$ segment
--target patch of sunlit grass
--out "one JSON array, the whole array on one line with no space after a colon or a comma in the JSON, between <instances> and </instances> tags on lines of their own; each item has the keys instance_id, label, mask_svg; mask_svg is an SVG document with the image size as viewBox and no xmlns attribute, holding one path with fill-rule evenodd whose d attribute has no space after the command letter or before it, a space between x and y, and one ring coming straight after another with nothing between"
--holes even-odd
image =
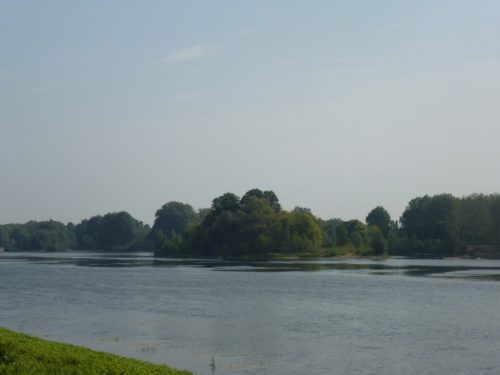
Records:
<instances>
[{"instance_id":1,"label":"patch of sunlit grass","mask_svg":"<svg viewBox=\"0 0 500 375\"><path fill-rule=\"evenodd\" d=\"M149 374L192 375L192 372L172 369L165 365L159 365L135 359L122 357L107 353L94 351L89 349L73 345L58 343L45 340L24 334L0 328L0 375L7 374L40 374L44 375L61 374L93 374L97 375L116 374Z\"/></svg>"}]
</instances>

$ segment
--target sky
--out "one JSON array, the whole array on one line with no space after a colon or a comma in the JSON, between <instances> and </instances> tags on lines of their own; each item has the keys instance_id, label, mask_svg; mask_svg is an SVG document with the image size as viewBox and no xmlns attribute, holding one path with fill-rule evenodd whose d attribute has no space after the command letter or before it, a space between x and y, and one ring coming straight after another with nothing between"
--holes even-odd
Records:
<instances>
[{"instance_id":1,"label":"sky","mask_svg":"<svg viewBox=\"0 0 500 375\"><path fill-rule=\"evenodd\" d=\"M462 196L477 193L492 194L500 191L500 2L496 0L459 0L299 1L295 0L133 1L7 1L0 2L0 224L47 220L78 223L93 216L124 210L145 223L152 224L156 210L171 200L190 204L196 209L210 207L213 199L229 191L239 196L254 188L274 191L286 211L298 206L310 208L318 218L364 219L375 206L383 206L397 221L411 198L444 193Z\"/></svg>"}]
</instances>

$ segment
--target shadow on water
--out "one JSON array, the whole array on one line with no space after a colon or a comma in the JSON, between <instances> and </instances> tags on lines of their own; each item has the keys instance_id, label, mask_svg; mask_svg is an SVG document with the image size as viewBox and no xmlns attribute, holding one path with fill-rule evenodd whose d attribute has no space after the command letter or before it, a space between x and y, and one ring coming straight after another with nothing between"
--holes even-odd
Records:
<instances>
[{"instance_id":1,"label":"shadow on water","mask_svg":"<svg viewBox=\"0 0 500 375\"><path fill-rule=\"evenodd\" d=\"M424 265L412 264L400 265L386 264L378 262L357 263L353 262L305 263L286 263L269 262L267 263L258 263L242 265L224 266L217 269L223 271L256 272L306 272L329 271L343 271L351 273L381 276L431 277L493 281L500 281L500 265L492 267L488 266L466 266ZM435 261L438 263L443 261Z\"/></svg>"},{"instance_id":2,"label":"shadow on water","mask_svg":"<svg viewBox=\"0 0 500 375\"><path fill-rule=\"evenodd\" d=\"M217 259L196 259L166 258L156 257L150 253L98 253L75 252L71 253L1 253L0 262L26 262L43 265L51 265L89 267L175 267L206 268L216 271L227 272L323 272L333 271L362 275L391 276L426 277L476 280L483 281L500 281L500 261L494 261L423 259L413 259L399 258L383 260L357 259L336 259L265 261L240 261Z\"/></svg>"}]
</instances>

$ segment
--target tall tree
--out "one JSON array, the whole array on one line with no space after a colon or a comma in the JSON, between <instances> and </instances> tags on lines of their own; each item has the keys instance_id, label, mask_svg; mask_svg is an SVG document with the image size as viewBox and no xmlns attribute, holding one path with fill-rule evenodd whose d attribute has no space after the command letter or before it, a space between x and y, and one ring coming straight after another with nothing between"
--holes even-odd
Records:
<instances>
[{"instance_id":1,"label":"tall tree","mask_svg":"<svg viewBox=\"0 0 500 375\"><path fill-rule=\"evenodd\" d=\"M105 251L116 250L123 250L127 251L136 250L148 250L152 248L152 244L147 242L146 238L150 231L149 226L135 219L127 212L122 211L107 214L103 216L94 216L89 219L85 219L74 227L76 238L77 248L84 250L101 250Z\"/></svg>"},{"instance_id":2,"label":"tall tree","mask_svg":"<svg viewBox=\"0 0 500 375\"><path fill-rule=\"evenodd\" d=\"M189 225L193 223L197 219L198 215L197 214L191 205L175 201L171 201L163 205L160 209L156 211L155 216L156 217L153 226L153 231L162 231L165 235L169 235L174 231L179 234L183 234Z\"/></svg>"},{"instance_id":3,"label":"tall tree","mask_svg":"<svg viewBox=\"0 0 500 375\"><path fill-rule=\"evenodd\" d=\"M391 221L390 214L381 206L377 206L369 212L366 218L367 227L378 226L383 233L385 238L387 238L390 229Z\"/></svg>"},{"instance_id":4,"label":"tall tree","mask_svg":"<svg viewBox=\"0 0 500 375\"><path fill-rule=\"evenodd\" d=\"M369 228L370 242L370 246L372 249L374 254L377 255L385 255L387 252L387 242L385 239L381 230L378 226L374 225Z\"/></svg>"},{"instance_id":5,"label":"tall tree","mask_svg":"<svg viewBox=\"0 0 500 375\"><path fill-rule=\"evenodd\" d=\"M101 227L102 220L102 216L96 215L89 219L85 219L75 226L75 230L77 245L78 249L85 250L91 250L98 249L99 245L99 238Z\"/></svg>"},{"instance_id":6,"label":"tall tree","mask_svg":"<svg viewBox=\"0 0 500 375\"><path fill-rule=\"evenodd\" d=\"M286 236L287 240L282 248L284 252L293 253L309 253L320 248L323 243L324 233L316 222L314 217L311 213L298 212L294 211L290 212L281 212L282 222L281 220L282 234L282 238Z\"/></svg>"},{"instance_id":7,"label":"tall tree","mask_svg":"<svg viewBox=\"0 0 500 375\"><path fill-rule=\"evenodd\" d=\"M275 193L272 191L263 191L259 189L255 188L248 191L241 199L240 204L242 207L246 205L248 201L251 197L254 197L266 200L276 211L281 211L281 206L279 200Z\"/></svg>"},{"instance_id":8,"label":"tall tree","mask_svg":"<svg viewBox=\"0 0 500 375\"><path fill-rule=\"evenodd\" d=\"M427 195L423 196L412 199L408 204L400 219L402 229L406 235L409 239L416 238L421 239L424 237L426 213L427 209L430 204L431 198Z\"/></svg>"},{"instance_id":9,"label":"tall tree","mask_svg":"<svg viewBox=\"0 0 500 375\"><path fill-rule=\"evenodd\" d=\"M127 212L121 211L123 212L109 213L103 216L99 233L98 241L100 250L110 250L125 249L134 243L137 237L137 227L139 223Z\"/></svg>"},{"instance_id":10,"label":"tall tree","mask_svg":"<svg viewBox=\"0 0 500 375\"><path fill-rule=\"evenodd\" d=\"M212 215L218 215L225 211L237 211L240 206L240 201L239 197L232 193L226 193L216 198L212 202Z\"/></svg>"}]
</instances>

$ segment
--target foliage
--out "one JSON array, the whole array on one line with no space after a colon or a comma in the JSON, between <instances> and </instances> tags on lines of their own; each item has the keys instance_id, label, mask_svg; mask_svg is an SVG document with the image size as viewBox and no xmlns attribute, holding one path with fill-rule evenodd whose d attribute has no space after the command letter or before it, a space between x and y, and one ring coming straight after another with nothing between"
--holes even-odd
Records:
<instances>
[{"instance_id":1,"label":"foliage","mask_svg":"<svg viewBox=\"0 0 500 375\"><path fill-rule=\"evenodd\" d=\"M386 239L385 239L382 231L378 226L374 225L373 225L369 228L370 242L370 246L373 251L374 256L375 255L386 255L387 253L387 243Z\"/></svg>"},{"instance_id":2,"label":"foliage","mask_svg":"<svg viewBox=\"0 0 500 375\"><path fill-rule=\"evenodd\" d=\"M139 250L149 246L147 238L149 231L149 226L145 225L141 222L134 219L129 213L123 212L109 213L103 216L94 216L89 219L84 220L75 226L76 244L77 248L83 250L122 251Z\"/></svg>"},{"instance_id":3,"label":"foliage","mask_svg":"<svg viewBox=\"0 0 500 375\"><path fill-rule=\"evenodd\" d=\"M86 348L43 340L32 336L0 328L0 374L44 374L48 375L57 374L97 374L101 375L110 374L116 375L121 374L169 374L173 375L192 374L191 372L172 369L165 365L158 365L130 358L126 358L111 354L91 350Z\"/></svg>"},{"instance_id":4,"label":"foliage","mask_svg":"<svg viewBox=\"0 0 500 375\"><path fill-rule=\"evenodd\" d=\"M212 209L209 215L211 214L213 216L219 215L226 211L229 211L233 212L237 211L240 207L240 201L239 197L232 193L226 193L221 196L216 198L212 202Z\"/></svg>"},{"instance_id":5,"label":"foliage","mask_svg":"<svg viewBox=\"0 0 500 375\"><path fill-rule=\"evenodd\" d=\"M25 224L9 224L0 226L0 246L5 247L9 251L27 250L36 251L42 250L51 251L60 251L67 250L73 247L75 242L74 234L69 227L59 222L52 220L39 222L30 221Z\"/></svg>"},{"instance_id":6,"label":"foliage","mask_svg":"<svg viewBox=\"0 0 500 375\"><path fill-rule=\"evenodd\" d=\"M205 217L209 213L205 210L195 211L191 205L175 201L171 201L163 205L160 209L156 211L155 217L156 217L150 237L156 249L162 249L167 253L173 255L178 252L182 241L182 235L191 224L199 220L200 217Z\"/></svg>"},{"instance_id":7,"label":"foliage","mask_svg":"<svg viewBox=\"0 0 500 375\"><path fill-rule=\"evenodd\" d=\"M371 210L366 217L366 224L356 219L345 221L338 219L323 220L314 216L309 208L297 206L291 211L283 210L275 193L254 188L245 193L241 199L235 194L229 192L213 199L211 207L195 211L191 205L171 200L156 211L153 229L139 221L126 212L109 213L103 216L97 215L82 221L76 225L70 223L66 225L52 220L39 222L31 221L25 224L0 225L0 247L8 251L59 251L73 249L107 251L154 250L158 254L172 256L240 257L267 256L276 254L309 256L352 255L382 255L429 256L438 257L468 255L478 245L500 247L500 194L475 194L459 198L449 194L427 195L410 200L398 222L392 221L389 214L381 205Z\"/></svg>"},{"instance_id":8,"label":"foliage","mask_svg":"<svg viewBox=\"0 0 500 375\"><path fill-rule=\"evenodd\" d=\"M460 256L465 255L467 247L472 244L498 244L500 240L500 195L496 194L489 195L475 194L460 198L456 198L449 194L439 194L432 197L427 195L412 199L401 216L401 228L398 252L403 255Z\"/></svg>"},{"instance_id":9,"label":"foliage","mask_svg":"<svg viewBox=\"0 0 500 375\"><path fill-rule=\"evenodd\" d=\"M277 211L281 211L281 206L278 199L277 195L272 191L262 191L256 188L248 191L241 199L239 203L241 207L244 207L251 198L254 197L267 201L271 207L273 207Z\"/></svg>"},{"instance_id":10,"label":"foliage","mask_svg":"<svg viewBox=\"0 0 500 375\"><path fill-rule=\"evenodd\" d=\"M456 199L448 194L443 194L430 197L427 195L411 200L401 218L402 227L407 237L420 240L429 239L439 239L443 240L448 239L451 235L451 230L454 225L454 221L456 216Z\"/></svg>"},{"instance_id":11,"label":"foliage","mask_svg":"<svg viewBox=\"0 0 500 375\"><path fill-rule=\"evenodd\" d=\"M156 210L155 219L153 226L153 231L161 231L167 235L174 231L179 234L183 234L187 227L195 221L199 217L191 205L173 201L167 203L160 208L162 209Z\"/></svg>"},{"instance_id":12,"label":"foliage","mask_svg":"<svg viewBox=\"0 0 500 375\"><path fill-rule=\"evenodd\" d=\"M325 220L318 218L315 220L323 232L323 242L322 247L331 249L335 246L336 240L336 228L344 222L340 219L337 218Z\"/></svg>"},{"instance_id":13,"label":"foliage","mask_svg":"<svg viewBox=\"0 0 500 375\"><path fill-rule=\"evenodd\" d=\"M240 200L234 193L226 193L213 200L211 210L201 221L193 223L181 237L173 233L160 241L156 249L157 254L166 255L234 257L242 257L265 256L275 253L310 253L319 249L323 241L323 232L316 222L314 216L309 213L282 211L278 198L274 192L251 189Z\"/></svg>"},{"instance_id":14,"label":"foliage","mask_svg":"<svg viewBox=\"0 0 500 375\"><path fill-rule=\"evenodd\" d=\"M293 212L283 212L282 216L281 227L282 233L286 233L286 238L284 242L282 242L282 252L287 253L310 253L319 249L323 242L323 233L312 214L303 212L291 211Z\"/></svg>"},{"instance_id":15,"label":"foliage","mask_svg":"<svg viewBox=\"0 0 500 375\"><path fill-rule=\"evenodd\" d=\"M390 214L381 206L377 206L367 215L366 220L368 227L376 226L380 228L380 229L386 238L390 230L391 222Z\"/></svg>"},{"instance_id":16,"label":"foliage","mask_svg":"<svg viewBox=\"0 0 500 375\"><path fill-rule=\"evenodd\" d=\"M128 212L119 212L117 213L109 213L103 216L96 216L84 220L76 225L70 222L66 225L53 220L37 222L32 220L24 224L9 224L0 226L0 247L4 247L6 251L65 251L74 249L87 250L115 251L146 250L153 247L149 237L150 227L135 219Z\"/></svg>"},{"instance_id":17,"label":"foliage","mask_svg":"<svg viewBox=\"0 0 500 375\"><path fill-rule=\"evenodd\" d=\"M295 206L293 210L293 212L295 212L307 214L312 214L311 209L309 208L299 206Z\"/></svg>"},{"instance_id":18,"label":"foliage","mask_svg":"<svg viewBox=\"0 0 500 375\"><path fill-rule=\"evenodd\" d=\"M337 226L335 229L336 244L338 247L342 247L346 245L349 241L348 232L344 223L341 223L343 224Z\"/></svg>"}]
</instances>

